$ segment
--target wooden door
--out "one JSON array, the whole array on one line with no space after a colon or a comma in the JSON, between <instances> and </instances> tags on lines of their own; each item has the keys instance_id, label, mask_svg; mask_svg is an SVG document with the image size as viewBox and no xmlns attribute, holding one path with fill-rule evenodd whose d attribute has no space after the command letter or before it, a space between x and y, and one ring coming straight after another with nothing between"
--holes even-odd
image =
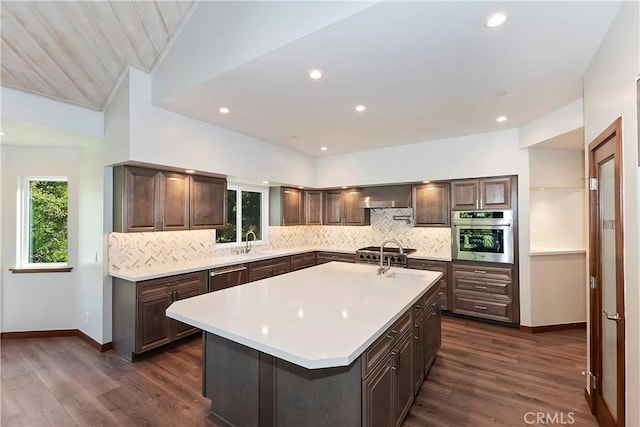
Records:
<instances>
[{"instance_id":1,"label":"wooden door","mask_svg":"<svg viewBox=\"0 0 640 427\"><path fill-rule=\"evenodd\" d=\"M154 292L144 296L139 299L137 305L137 335L136 352L139 353L159 346L170 342L172 338L171 324L170 319L166 317L166 310L172 302L172 287L171 290Z\"/></svg>"},{"instance_id":2,"label":"wooden door","mask_svg":"<svg viewBox=\"0 0 640 427\"><path fill-rule=\"evenodd\" d=\"M395 425L396 418L396 402L394 390L395 386L395 355L390 354L382 363L363 383L363 425L370 427L387 427Z\"/></svg>"},{"instance_id":3,"label":"wooden door","mask_svg":"<svg viewBox=\"0 0 640 427\"><path fill-rule=\"evenodd\" d=\"M397 376L396 383L396 395L397 401L396 405L397 411L395 425L400 426L413 401L414 395L415 380L414 375L414 339L412 333L408 332L398 344L396 358L396 367L395 371Z\"/></svg>"},{"instance_id":4,"label":"wooden door","mask_svg":"<svg viewBox=\"0 0 640 427\"><path fill-rule=\"evenodd\" d=\"M463 180L461 181L451 181L452 209L455 210L470 210L479 209L479 180Z\"/></svg>"},{"instance_id":5,"label":"wooden door","mask_svg":"<svg viewBox=\"0 0 640 427\"><path fill-rule=\"evenodd\" d=\"M199 176L190 176L190 229L203 229L222 228L226 227L227 213L227 183L226 179L222 178Z\"/></svg>"},{"instance_id":6,"label":"wooden door","mask_svg":"<svg viewBox=\"0 0 640 427\"><path fill-rule=\"evenodd\" d=\"M618 119L589 145L589 212L589 239L590 257L589 262L591 290L589 294L590 310L590 370L591 380L589 385L590 407L602 426L625 426L625 336L623 226L622 167L622 118Z\"/></svg>"},{"instance_id":7,"label":"wooden door","mask_svg":"<svg viewBox=\"0 0 640 427\"><path fill-rule=\"evenodd\" d=\"M125 216L126 226L124 227L126 232L136 232L153 231L161 228L161 219L159 213L159 172L155 170L136 167L124 166L124 180Z\"/></svg>"},{"instance_id":8,"label":"wooden door","mask_svg":"<svg viewBox=\"0 0 640 427\"><path fill-rule=\"evenodd\" d=\"M480 196L479 209L509 209L511 206L511 177L502 177L504 178L484 179L480 180Z\"/></svg>"},{"instance_id":9,"label":"wooden door","mask_svg":"<svg viewBox=\"0 0 640 427\"><path fill-rule=\"evenodd\" d=\"M425 185L413 186L413 203L415 226L420 227L424 226L433 227L441 226L446 227L450 227L450 198L449 183L430 183Z\"/></svg>"},{"instance_id":10,"label":"wooden door","mask_svg":"<svg viewBox=\"0 0 640 427\"><path fill-rule=\"evenodd\" d=\"M304 217L304 193L301 189L288 188L282 187L282 225L304 225L305 222Z\"/></svg>"},{"instance_id":11,"label":"wooden door","mask_svg":"<svg viewBox=\"0 0 640 427\"><path fill-rule=\"evenodd\" d=\"M318 190L309 190L305 192L305 221L306 225L322 225L322 196L323 192Z\"/></svg>"},{"instance_id":12,"label":"wooden door","mask_svg":"<svg viewBox=\"0 0 640 427\"><path fill-rule=\"evenodd\" d=\"M326 225L343 225L343 192L340 190L328 190L324 192L324 208L323 223Z\"/></svg>"},{"instance_id":13,"label":"wooden door","mask_svg":"<svg viewBox=\"0 0 640 427\"><path fill-rule=\"evenodd\" d=\"M188 175L171 172L160 172L160 203L161 207L160 214L162 224L160 229L169 231L182 230L189 230L189 177Z\"/></svg>"}]
</instances>

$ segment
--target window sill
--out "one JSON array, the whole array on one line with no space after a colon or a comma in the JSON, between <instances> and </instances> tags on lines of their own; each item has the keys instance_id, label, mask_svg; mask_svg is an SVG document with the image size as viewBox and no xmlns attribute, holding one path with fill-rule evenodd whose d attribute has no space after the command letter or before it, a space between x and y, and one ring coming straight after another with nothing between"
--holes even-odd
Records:
<instances>
[{"instance_id":1,"label":"window sill","mask_svg":"<svg viewBox=\"0 0 640 427\"><path fill-rule=\"evenodd\" d=\"M44 268L11 268L8 270L15 274L30 273L63 273L72 271L72 267L48 267Z\"/></svg>"}]
</instances>

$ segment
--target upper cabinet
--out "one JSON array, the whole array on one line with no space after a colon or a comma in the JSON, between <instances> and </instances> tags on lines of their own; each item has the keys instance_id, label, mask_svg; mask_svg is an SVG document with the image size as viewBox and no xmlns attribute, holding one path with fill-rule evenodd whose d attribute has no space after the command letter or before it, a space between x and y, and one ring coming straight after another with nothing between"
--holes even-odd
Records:
<instances>
[{"instance_id":1,"label":"upper cabinet","mask_svg":"<svg viewBox=\"0 0 640 427\"><path fill-rule=\"evenodd\" d=\"M305 225L323 225L322 216L322 210L323 202L322 191L318 190L304 190L305 206Z\"/></svg>"},{"instance_id":2,"label":"upper cabinet","mask_svg":"<svg viewBox=\"0 0 640 427\"><path fill-rule=\"evenodd\" d=\"M362 190L358 189L348 189L344 190L328 190L324 191L323 225L336 225L359 226L370 224L370 211L360 207L360 201L362 197Z\"/></svg>"},{"instance_id":3,"label":"upper cabinet","mask_svg":"<svg viewBox=\"0 0 640 427\"><path fill-rule=\"evenodd\" d=\"M500 209L511 209L512 177L500 177L498 178L488 178L468 180L456 180L451 182L452 206L452 210L477 210Z\"/></svg>"},{"instance_id":4,"label":"upper cabinet","mask_svg":"<svg viewBox=\"0 0 640 427\"><path fill-rule=\"evenodd\" d=\"M222 178L189 175L166 171L130 166L119 166L114 168L114 231L124 232L169 231L195 229L220 228L226 226L226 180Z\"/></svg>"},{"instance_id":5,"label":"upper cabinet","mask_svg":"<svg viewBox=\"0 0 640 427\"><path fill-rule=\"evenodd\" d=\"M226 179L213 177L204 176L190 175L190 229L203 229L222 228L226 227L227 211L227 184Z\"/></svg>"},{"instance_id":6,"label":"upper cabinet","mask_svg":"<svg viewBox=\"0 0 640 427\"><path fill-rule=\"evenodd\" d=\"M414 215L414 225L417 227L450 227L450 187L448 182L442 183L431 183L412 186L412 199Z\"/></svg>"},{"instance_id":7,"label":"upper cabinet","mask_svg":"<svg viewBox=\"0 0 640 427\"><path fill-rule=\"evenodd\" d=\"M305 225L305 217L304 194L303 190L289 187L270 187L270 225L275 226L282 226Z\"/></svg>"}]
</instances>

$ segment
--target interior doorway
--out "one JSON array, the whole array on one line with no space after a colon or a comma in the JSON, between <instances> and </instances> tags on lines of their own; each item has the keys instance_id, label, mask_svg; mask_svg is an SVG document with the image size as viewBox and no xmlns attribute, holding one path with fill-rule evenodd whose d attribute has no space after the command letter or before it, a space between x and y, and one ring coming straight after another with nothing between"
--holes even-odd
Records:
<instances>
[{"instance_id":1,"label":"interior doorway","mask_svg":"<svg viewBox=\"0 0 640 427\"><path fill-rule=\"evenodd\" d=\"M623 226L622 167L622 118L618 119L588 145L589 157L589 240L590 254L589 259L590 291L589 295L590 309L589 313L590 327L590 372L591 378L588 395L591 409L601 426L624 426L625 418L625 340L624 295Z\"/></svg>"}]
</instances>

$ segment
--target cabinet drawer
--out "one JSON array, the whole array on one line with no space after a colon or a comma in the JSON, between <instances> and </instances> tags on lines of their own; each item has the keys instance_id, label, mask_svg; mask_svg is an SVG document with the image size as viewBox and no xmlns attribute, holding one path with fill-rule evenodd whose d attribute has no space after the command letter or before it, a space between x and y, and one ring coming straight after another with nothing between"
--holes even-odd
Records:
<instances>
[{"instance_id":1,"label":"cabinet drawer","mask_svg":"<svg viewBox=\"0 0 640 427\"><path fill-rule=\"evenodd\" d=\"M254 281L283 274L290 272L290 257L283 257L253 262L249 264L249 281Z\"/></svg>"},{"instance_id":2,"label":"cabinet drawer","mask_svg":"<svg viewBox=\"0 0 640 427\"><path fill-rule=\"evenodd\" d=\"M296 254L291 256L291 270L294 271L310 267L316 265L316 256L315 252L308 252L310 253Z\"/></svg>"},{"instance_id":3,"label":"cabinet drawer","mask_svg":"<svg viewBox=\"0 0 640 427\"><path fill-rule=\"evenodd\" d=\"M512 280L512 268L506 268L482 266L459 265L453 264L453 278L462 277L470 277L482 280L486 279L506 281L511 282Z\"/></svg>"},{"instance_id":4,"label":"cabinet drawer","mask_svg":"<svg viewBox=\"0 0 640 427\"><path fill-rule=\"evenodd\" d=\"M453 312L455 313L495 320L512 322L513 316L512 301L508 299L488 299L460 293L454 293L453 298Z\"/></svg>"},{"instance_id":5,"label":"cabinet drawer","mask_svg":"<svg viewBox=\"0 0 640 427\"><path fill-rule=\"evenodd\" d=\"M511 296L511 283L507 282L487 279L481 280L475 280L471 278L455 278L453 282L453 290L461 290L477 292L485 294L491 294L507 296Z\"/></svg>"},{"instance_id":6,"label":"cabinet drawer","mask_svg":"<svg viewBox=\"0 0 640 427\"><path fill-rule=\"evenodd\" d=\"M404 314L380 337L374 342L364 354L363 373L363 378L365 378L386 355L400 338L412 327L412 316L411 309Z\"/></svg>"},{"instance_id":7,"label":"cabinet drawer","mask_svg":"<svg viewBox=\"0 0 640 427\"><path fill-rule=\"evenodd\" d=\"M165 292L172 287L200 287L204 294L206 287L206 271L197 272L166 277L137 282L137 296L141 297L159 292Z\"/></svg>"},{"instance_id":8,"label":"cabinet drawer","mask_svg":"<svg viewBox=\"0 0 640 427\"><path fill-rule=\"evenodd\" d=\"M355 263L356 259L355 252L352 254L343 253L325 252L318 252L316 255L316 263L321 264L330 262L334 261L343 262Z\"/></svg>"},{"instance_id":9,"label":"cabinet drawer","mask_svg":"<svg viewBox=\"0 0 640 427\"><path fill-rule=\"evenodd\" d=\"M426 260L418 259L414 259L408 258L408 268L413 269L427 270L434 271L442 272L445 278L447 276L448 264L447 262L435 261Z\"/></svg>"}]
</instances>

